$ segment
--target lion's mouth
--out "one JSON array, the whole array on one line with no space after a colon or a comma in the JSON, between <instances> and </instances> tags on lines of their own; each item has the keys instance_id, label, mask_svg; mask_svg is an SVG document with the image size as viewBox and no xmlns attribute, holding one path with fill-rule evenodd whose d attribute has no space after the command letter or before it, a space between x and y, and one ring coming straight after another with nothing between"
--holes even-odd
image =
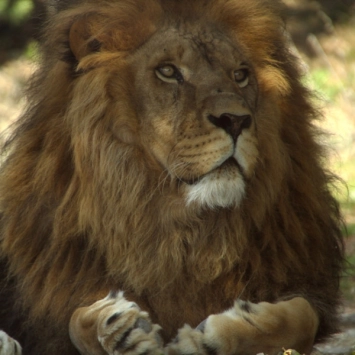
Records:
<instances>
[{"instance_id":1,"label":"lion's mouth","mask_svg":"<svg viewBox=\"0 0 355 355\"><path fill-rule=\"evenodd\" d=\"M230 157L227 159L221 164L217 167L207 173L191 179L182 179L184 178L178 179L182 182L188 185L195 185L200 182L203 178L214 172L219 172L228 171L229 169L233 169L237 168L241 175L244 177L243 170L242 168L236 159L232 157Z\"/></svg>"}]
</instances>

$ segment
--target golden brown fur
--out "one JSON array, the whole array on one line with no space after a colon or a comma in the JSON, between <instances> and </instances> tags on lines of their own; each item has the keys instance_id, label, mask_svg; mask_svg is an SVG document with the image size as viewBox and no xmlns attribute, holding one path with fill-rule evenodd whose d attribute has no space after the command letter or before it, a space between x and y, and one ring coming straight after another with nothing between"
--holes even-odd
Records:
<instances>
[{"instance_id":1,"label":"golden brown fur","mask_svg":"<svg viewBox=\"0 0 355 355\"><path fill-rule=\"evenodd\" d=\"M289 53L278 11L280 4L274 1L258 0L182 0L106 1L85 1L54 15L46 29L42 64L32 83L28 108L13 136L4 147L8 155L1 171L0 184L1 206L1 254L8 267L9 283L2 293L12 302L3 312L0 326L21 341L26 354L76 354L67 334L70 317L78 306L87 306L105 296L109 290L124 290L126 298L138 303L163 330L165 339L169 340L185 322L194 327L210 315L225 311L238 298L255 302L271 302L301 295L311 303L320 318L317 340L321 339L334 331L342 253L338 208L328 189L333 177L322 168L323 150L317 142L318 133L312 122L318 117L307 90L303 87L294 57ZM206 207L195 202L186 204L184 180L197 179L207 171L197 162L189 163L201 169L199 177L189 173L179 152L172 154L177 132L195 136L198 129L205 130L219 141L227 135L222 130L195 126L193 117L178 125L170 120L156 122L158 117L173 115L172 107L142 74L142 67L149 64L165 32L175 40L161 46L185 40L185 34L195 34L203 43L207 44L210 29L233 44L251 66L256 89L241 89L253 110L254 119L249 137L253 148L250 166L245 172L245 190L236 205ZM180 114L190 118L196 108L199 92L178 97ZM217 41L215 52L219 62L224 44ZM181 164L168 171L170 155ZM21 322L24 333L18 331L17 321ZM170 27L180 31L176 38ZM182 150L188 146L185 139Z\"/></svg>"}]
</instances>

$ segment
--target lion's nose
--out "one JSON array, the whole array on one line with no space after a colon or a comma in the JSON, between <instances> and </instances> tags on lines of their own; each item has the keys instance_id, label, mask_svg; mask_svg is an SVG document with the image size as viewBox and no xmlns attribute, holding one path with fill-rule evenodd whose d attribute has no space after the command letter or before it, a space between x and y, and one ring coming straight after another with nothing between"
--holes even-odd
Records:
<instances>
[{"instance_id":1,"label":"lion's nose","mask_svg":"<svg viewBox=\"0 0 355 355\"><path fill-rule=\"evenodd\" d=\"M225 130L228 134L232 136L233 140L236 141L238 137L244 129L249 128L252 122L251 115L237 115L229 113L224 113L217 117L210 115L208 117L209 121L216 126Z\"/></svg>"}]
</instances>

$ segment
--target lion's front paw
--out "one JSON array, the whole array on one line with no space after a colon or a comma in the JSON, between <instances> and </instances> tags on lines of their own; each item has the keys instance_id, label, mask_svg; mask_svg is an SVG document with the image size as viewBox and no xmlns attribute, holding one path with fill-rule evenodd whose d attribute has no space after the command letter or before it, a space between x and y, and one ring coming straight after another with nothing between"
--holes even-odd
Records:
<instances>
[{"instance_id":1,"label":"lion's front paw","mask_svg":"<svg viewBox=\"0 0 355 355\"><path fill-rule=\"evenodd\" d=\"M202 355L208 354L208 350L204 343L204 338L203 333L199 330L191 328L189 325L185 325L183 328L179 329L178 334L174 341L168 345L165 349L164 354L169 355L199 355L204 354Z\"/></svg>"},{"instance_id":2,"label":"lion's front paw","mask_svg":"<svg viewBox=\"0 0 355 355\"><path fill-rule=\"evenodd\" d=\"M238 354L244 354L244 352L240 352L240 348L241 342L248 342L248 337L245 333L245 327L249 327L252 325L244 317L244 309L248 308L248 314L253 304L240 301L236 301L234 307L223 313L210 316L197 327L194 329L187 325L180 329L176 338L172 343L168 345L166 353L169 355L188 355L192 354L196 355L221 354L225 355ZM242 338L246 335L246 339Z\"/></svg>"},{"instance_id":3,"label":"lion's front paw","mask_svg":"<svg viewBox=\"0 0 355 355\"><path fill-rule=\"evenodd\" d=\"M121 293L111 293L104 299L99 301L88 307L78 309L74 314L71 321L70 328L71 337L74 344L82 354L108 354L113 355L122 354L127 355L152 354L161 354L162 341L158 333L160 326L151 323L148 313L141 310L136 303L127 301ZM92 342L93 337L99 341ZM100 350L97 349L100 344Z\"/></svg>"},{"instance_id":4,"label":"lion's front paw","mask_svg":"<svg viewBox=\"0 0 355 355\"><path fill-rule=\"evenodd\" d=\"M22 349L19 343L4 332L0 330L0 355L21 355L22 353Z\"/></svg>"},{"instance_id":5,"label":"lion's front paw","mask_svg":"<svg viewBox=\"0 0 355 355\"><path fill-rule=\"evenodd\" d=\"M98 339L104 349L110 354L154 354L161 345L160 337L157 333L160 327L151 323L147 312L141 311L137 304L125 300L122 293L114 298L114 303L111 295L100 306L105 308L101 312L98 321Z\"/></svg>"},{"instance_id":6,"label":"lion's front paw","mask_svg":"<svg viewBox=\"0 0 355 355\"><path fill-rule=\"evenodd\" d=\"M256 304L239 300L235 302L234 307L220 314L210 316L195 329L186 326L179 330L177 339L167 347L167 354L172 355L178 354L182 355L199 354L203 355L212 354L232 355L233 354L254 355L258 353L265 353L270 355L277 354L284 348L295 348L301 353L310 353L318 324L318 318L310 305L305 299L298 297L288 301L279 302L274 304L263 302Z\"/></svg>"}]
</instances>

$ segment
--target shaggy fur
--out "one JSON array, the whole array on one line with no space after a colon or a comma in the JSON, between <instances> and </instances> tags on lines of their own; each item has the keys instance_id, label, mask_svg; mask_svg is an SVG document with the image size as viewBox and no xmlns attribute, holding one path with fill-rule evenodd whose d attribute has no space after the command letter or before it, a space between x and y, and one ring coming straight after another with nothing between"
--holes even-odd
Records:
<instances>
[{"instance_id":1,"label":"shaggy fur","mask_svg":"<svg viewBox=\"0 0 355 355\"><path fill-rule=\"evenodd\" d=\"M320 318L317 341L335 331L342 257L342 247L338 206L328 189L334 177L322 167L324 152L318 142L319 135L312 122L320 116L313 106L310 94L300 81L300 74L294 57L289 53L277 2L264 0L134 0L87 0L63 9L53 16L45 29L42 64L33 79L29 95L29 106L13 135L5 145L6 159L2 166L0 180L1 212L1 248L2 266L0 327L21 342L25 354L77 354L68 337L68 323L73 312L78 306L89 305L107 294L109 290L124 290L126 296L148 311L152 320L162 325L164 338L168 341L185 322L195 327L210 314L227 310L237 297L255 302L287 299L295 295L303 296L314 306ZM249 170L245 167L244 186L231 203L228 199L213 205L214 196L205 203L199 199L208 188L202 187L197 197L186 197L190 185L183 181L196 179L184 170L173 175L166 167L169 153L159 146L153 135L168 136L174 122L167 120L154 125L155 116L172 115L171 105L165 103L150 82L139 76L144 66L150 64L145 44L163 32L183 28L186 33L197 30L204 37L211 28L229 39L250 66L254 81L242 92L255 117L254 137L257 141ZM181 102L180 111L188 115L196 109L192 94L184 101L177 95L174 102ZM187 125L182 129L187 135L192 128ZM217 43L216 54L224 51Z\"/></svg>"}]
</instances>

